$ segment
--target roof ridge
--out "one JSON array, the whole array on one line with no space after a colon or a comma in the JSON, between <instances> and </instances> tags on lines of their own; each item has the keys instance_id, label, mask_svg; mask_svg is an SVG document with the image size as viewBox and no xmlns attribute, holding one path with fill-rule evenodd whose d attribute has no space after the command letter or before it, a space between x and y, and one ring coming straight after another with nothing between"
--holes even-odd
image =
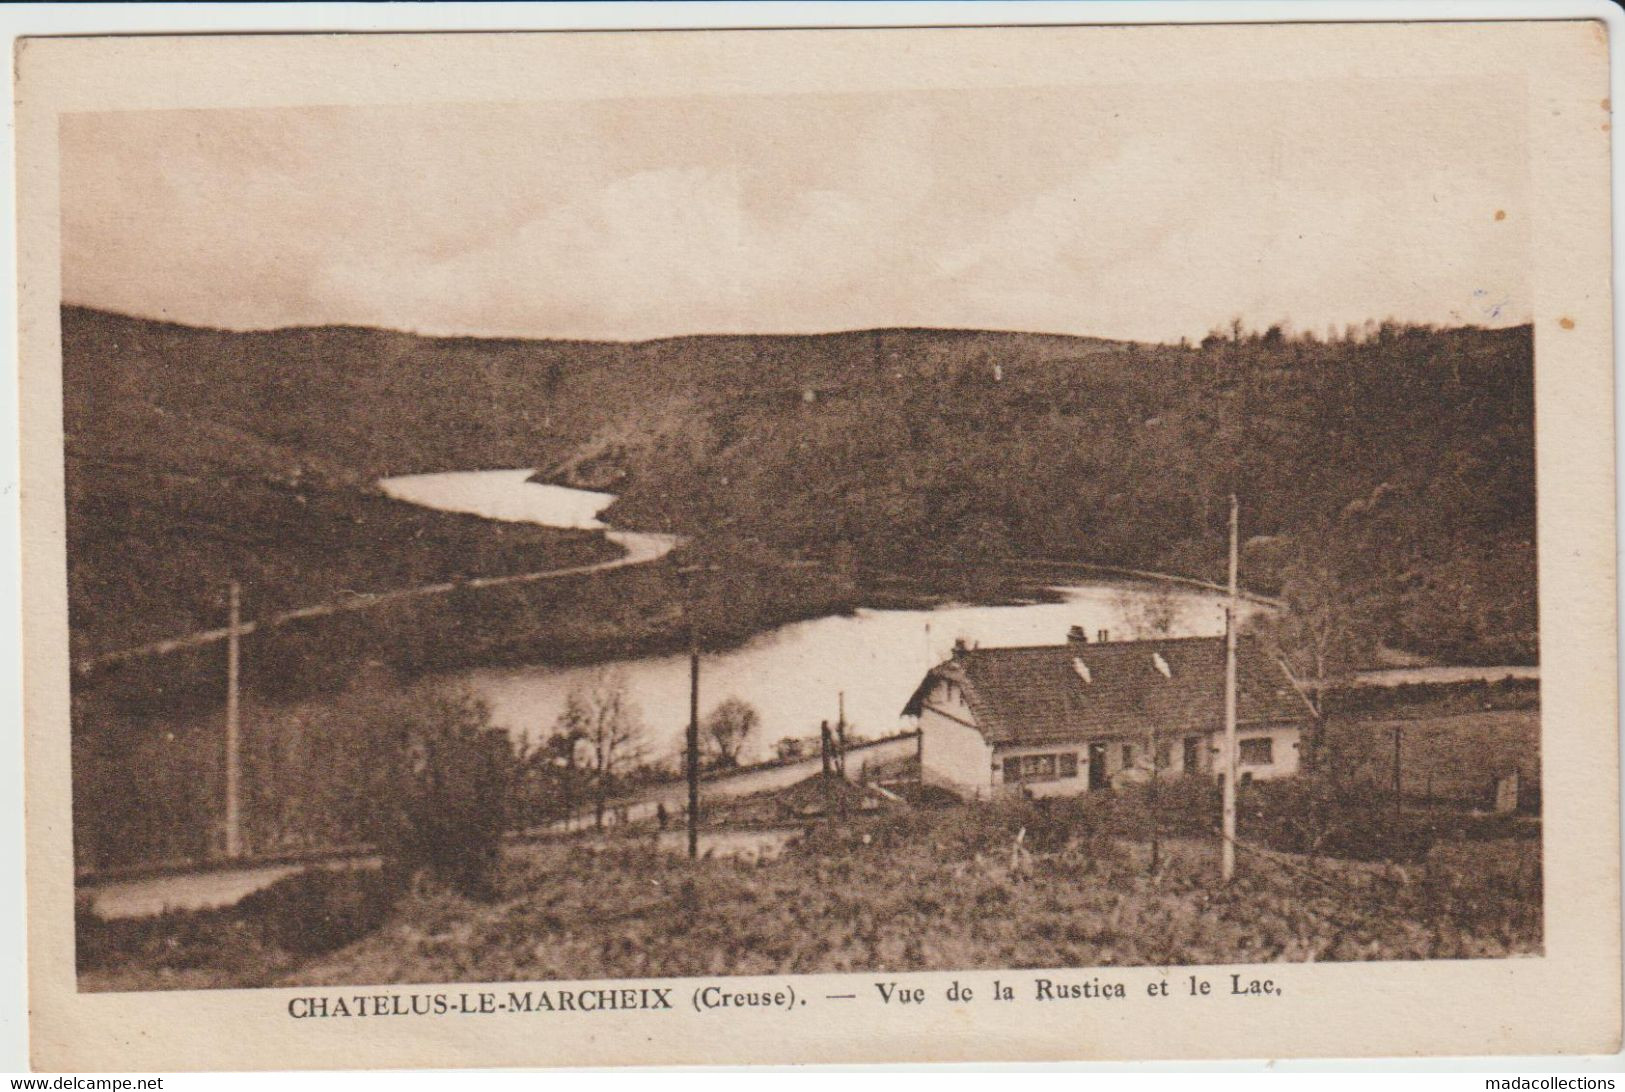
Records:
<instances>
[{"instance_id":1,"label":"roof ridge","mask_svg":"<svg viewBox=\"0 0 1625 1092\"><path fill-rule=\"evenodd\" d=\"M1200 641L1224 641L1224 633L1214 635L1194 635L1123 639L1119 640L1095 641L1086 642L1084 647L1141 644L1193 642ZM1244 635L1238 633L1238 638Z\"/></svg>"},{"instance_id":2,"label":"roof ridge","mask_svg":"<svg viewBox=\"0 0 1625 1092\"><path fill-rule=\"evenodd\" d=\"M1048 644L1044 645L1032 645L973 647L967 647L956 651L961 655L991 652L1013 652L1044 651L1067 647L1064 645Z\"/></svg>"},{"instance_id":3,"label":"roof ridge","mask_svg":"<svg viewBox=\"0 0 1625 1092\"><path fill-rule=\"evenodd\" d=\"M968 647L957 650L958 655L963 656L981 653L1050 651L1072 649L1086 650L1095 648L1177 643L1214 642L1224 642L1224 634L1204 636L1195 635L1099 641L1088 641L1078 645L1070 642L1035 645ZM1255 635L1238 634L1238 639L1259 640Z\"/></svg>"}]
</instances>

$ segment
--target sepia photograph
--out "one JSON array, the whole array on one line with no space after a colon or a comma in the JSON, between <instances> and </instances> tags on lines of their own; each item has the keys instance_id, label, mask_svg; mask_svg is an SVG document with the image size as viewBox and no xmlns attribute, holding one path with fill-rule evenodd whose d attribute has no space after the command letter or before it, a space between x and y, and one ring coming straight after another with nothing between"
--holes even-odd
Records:
<instances>
[{"instance_id":1,"label":"sepia photograph","mask_svg":"<svg viewBox=\"0 0 1625 1092\"><path fill-rule=\"evenodd\" d=\"M544 68L550 92L469 93L63 109L52 121L59 290L42 321L59 353L66 769L73 990L82 995L278 989L282 1023L367 1014L369 987L496 983L501 1011L686 1008L667 980L706 979L691 1007L778 1005L757 979L868 975L815 1003L895 1006L915 972L1020 972L1021 1001L1109 1002L1145 990L1120 969L1208 967L1226 996L1280 994L1268 965L1540 963L1549 950L1549 724L1542 707L1548 459L1535 427L1549 341L1576 323L1540 307L1537 107L1531 82L1470 60L1519 52L1510 25L1438 28L1445 66L1381 47L1401 27L1161 27L1136 59L1209 51L1236 63L1110 66L1126 30L1072 28L1087 76L1003 69L1055 29L805 32L807 65L766 83L780 32L587 35L541 56L599 56L608 75L579 95ZM940 78L831 80L847 46L915 58ZM396 1015L431 1016L453 993L393 991ZM1365 56L1317 75L1262 58L1329 53ZM616 79L642 62L716 79Z\"/></svg>"}]
</instances>

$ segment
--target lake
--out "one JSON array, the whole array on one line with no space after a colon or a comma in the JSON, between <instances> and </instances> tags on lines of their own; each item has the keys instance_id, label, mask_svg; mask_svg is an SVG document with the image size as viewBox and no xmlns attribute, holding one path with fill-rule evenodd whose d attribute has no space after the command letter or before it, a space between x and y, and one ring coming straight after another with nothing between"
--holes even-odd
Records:
<instances>
[{"instance_id":1,"label":"lake","mask_svg":"<svg viewBox=\"0 0 1625 1092\"><path fill-rule=\"evenodd\" d=\"M734 696L756 707L763 721L744 758L766 758L774 741L784 737L817 737L820 720L836 721L843 699L848 723L864 736L884 736L899 729L902 708L926 671L947 657L957 639L989 647L1061 644L1070 626L1081 626L1092 639L1104 629L1113 640L1143 635L1147 610L1162 609L1172 636L1218 636L1224 632L1224 595L1206 590L1104 582L1057 587L1059 602L993 606L949 605L933 609L859 610L848 616L828 616L777 627L730 651L706 655L702 661L700 693L702 716L723 699ZM538 666L471 670L451 675L490 705L494 722L512 733L533 738L550 733L571 690L604 670L620 674L647 727L656 757L671 757L682 747L689 709L689 669L686 654L634 657L595 667ZM614 495L532 482L531 470L494 470L385 479L380 485L394 497L435 508L559 527L604 528L596 516L614 501ZM638 531L614 531L612 540L638 539ZM1243 616L1267 608L1243 600Z\"/></svg>"}]
</instances>

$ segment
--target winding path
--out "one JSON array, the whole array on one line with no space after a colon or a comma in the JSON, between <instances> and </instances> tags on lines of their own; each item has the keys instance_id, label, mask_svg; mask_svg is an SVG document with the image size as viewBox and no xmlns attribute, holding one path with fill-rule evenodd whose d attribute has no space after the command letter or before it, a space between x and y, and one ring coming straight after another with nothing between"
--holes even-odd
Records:
<instances>
[{"instance_id":1,"label":"winding path","mask_svg":"<svg viewBox=\"0 0 1625 1092\"><path fill-rule=\"evenodd\" d=\"M308 868L377 868L381 858L366 849L355 848L298 860L292 859L205 863L128 869L113 874L79 877L76 889L103 919L137 918L178 910L201 910L230 906L255 891ZM703 799L712 802L787 787L821 771L822 757L815 756L786 763L761 765L706 779L702 784ZM610 802L611 810L630 823L650 823L663 803L674 817L686 806L686 783L670 781ZM746 832L716 828L701 828L701 850L722 856L759 852L783 840L783 832ZM906 758L917 753L918 742L911 733L851 746L847 753L855 768ZM570 821L557 821L506 835L508 843L520 845L571 831L590 833L591 813L587 808ZM686 851L686 835L676 827L662 835L664 847L675 852Z\"/></svg>"},{"instance_id":2,"label":"winding path","mask_svg":"<svg viewBox=\"0 0 1625 1092\"><path fill-rule=\"evenodd\" d=\"M599 562L533 572L446 581L375 593L353 593L341 599L272 615L262 619L240 622L235 632L240 636L292 622L369 609L388 604L446 594L461 589L478 589L533 583L604 572L652 562L665 557L678 544L679 535L609 530L604 533L605 539L625 550L623 556ZM89 657L78 662L74 669L82 675L123 662L209 644L229 638L231 627L220 627ZM395 495L385 480L385 491Z\"/></svg>"}]
</instances>

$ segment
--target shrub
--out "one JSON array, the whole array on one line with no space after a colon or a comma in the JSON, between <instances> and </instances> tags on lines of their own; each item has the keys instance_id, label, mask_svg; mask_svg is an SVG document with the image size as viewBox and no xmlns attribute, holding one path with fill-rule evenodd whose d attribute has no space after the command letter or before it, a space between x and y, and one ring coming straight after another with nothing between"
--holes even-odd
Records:
<instances>
[{"instance_id":1,"label":"shrub","mask_svg":"<svg viewBox=\"0 0 1625 1092\"><path fill-rule=\"evenodd\" d=\"M76 969L81 972L101 965L105 962L110 948L107 923L95 909L93 897L83 892L76 892L74 906L75 944Z\"/></svg>"},{"instance_id":2,"label":"shrub","mask_svg":"<svg viewBox=\"0 0 1625 1092\"><path fill-rule=\"evenodd\" d=\"M492 897L516 760L505 732L489 726L486 706L466 694L421 685L396 695L382 695L364 725L372 760L362 772L358 795L370 836L390 868L409 880L425 874L469 897L483 899Z\"/></svg>"},{"instance_id":3,"label":"shrub","mask_svg":"<svg viewBox=\"0 0 1625 1092\"><path fill-rule=\"evenodd\" d=\"M1387 795L1335 783L1325 777L1313 775L1251 786L1238 801L1238 836L1287 852L1317 854L1355 860L1420 861L1441 839L1466 837L1472 824L1445 813L1405 811L1395 812ZM1509 820L1499 820L1486 826L1486 837L1505 834Z\"/></svg>"},{"instance_id":4,"label":"shrub","mask_svg":"<svg viewBox=\"0 0 1625 1092\"><path fill-rule=\"evenodd\" d=\"M317 867L287 877L244 898L236 908L243 919L259 924L266 939L288 952L303 955L326 953L349 944L374 931L386 920L402 888L397 873L366 869L337 870Z\"/></svg>"}]
</instances>

